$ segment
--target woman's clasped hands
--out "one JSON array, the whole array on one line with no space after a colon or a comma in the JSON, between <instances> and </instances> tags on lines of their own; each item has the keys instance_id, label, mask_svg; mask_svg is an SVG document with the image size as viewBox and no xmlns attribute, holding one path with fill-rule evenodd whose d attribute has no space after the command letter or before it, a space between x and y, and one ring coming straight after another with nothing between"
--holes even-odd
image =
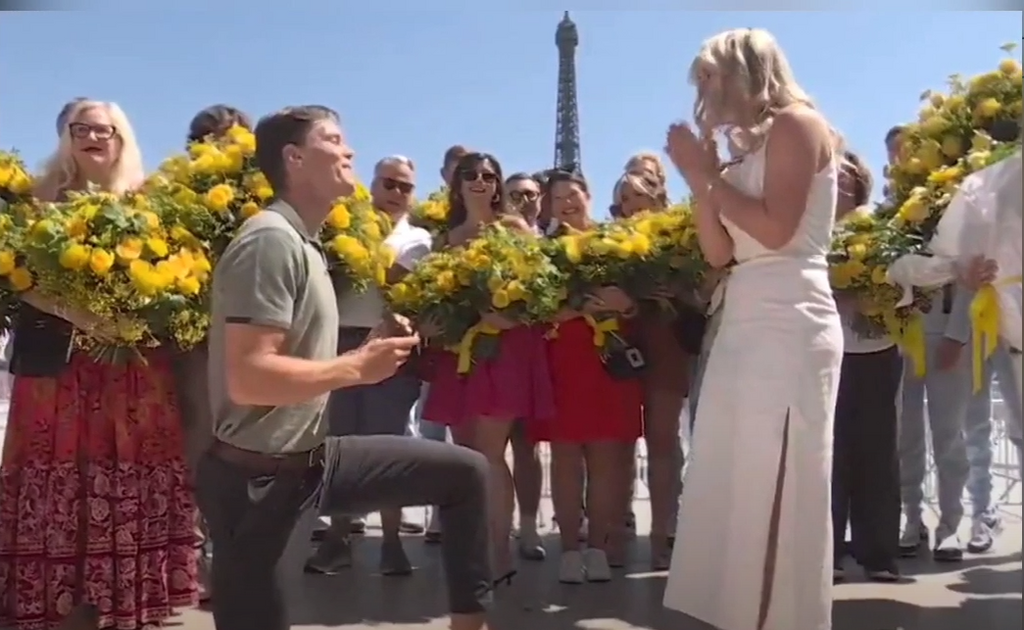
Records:
<instances>
[{"instance_id":1,"label":"woman's clasped hands","mask_svg":"<svg viewBox=\"0 0 1024 630\"><path fill-rule=\"evenodd\" d=\"M595 290L588 296L583 308L584 313L590 315L613 313L627 315L635 310L635 302L631 297L618 287L612 286L604 286Z\"/></svg>"}]
</instances>

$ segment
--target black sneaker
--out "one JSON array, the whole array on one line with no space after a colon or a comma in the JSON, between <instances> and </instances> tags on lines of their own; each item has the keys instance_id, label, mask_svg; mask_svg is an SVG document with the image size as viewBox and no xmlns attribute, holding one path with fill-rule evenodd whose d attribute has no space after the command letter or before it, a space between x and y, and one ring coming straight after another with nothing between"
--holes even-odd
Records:
<instances>
[{"instance_id":1,"label":"black sneaker","mask_svg":"<svg viewBox=\"0 0 1024 630\"><path fill-rule=\"evenodd\" d=\"M908 523L899 542L899 550L901 558L916 558L922 550L928 549L930 541L930 533L928 529L925 525L918 523Z\"/></svg>"},{"instance_id":2,"label":"black sneaker","mask_svg":"<svg viewBox=\"0 0 1024 630\"><path fill-rule=\"evenodd\" d=\"M902 577L897 567L893 566L892 567L875 569L871 568L865 568L865 576L867 580L880 583L895 583L900 581Z\"/></svg>"}]
</instances>

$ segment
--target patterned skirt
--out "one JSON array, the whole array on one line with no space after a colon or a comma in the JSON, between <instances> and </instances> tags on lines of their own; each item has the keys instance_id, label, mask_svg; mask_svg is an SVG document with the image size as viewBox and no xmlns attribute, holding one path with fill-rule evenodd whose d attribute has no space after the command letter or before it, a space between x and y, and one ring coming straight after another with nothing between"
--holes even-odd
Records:
<instances>
[{"instance_id":1,"label":"patterned skirt","mask_svg":"<svg viewBox=\"0 0 1024 630\"><path fill-rule=\"evenodd\" d=\"M101 629L136 630L172 616L172 608L196 604L195 508L184 461L181 426L168 357L158 352L148 356L146 364L109 365L96 363L85 354L75 353L69 366L56 378L15 377L0 472L0 627L15 630L50 630L81 602L98 608Z\"/></svg>"}]
</instances>

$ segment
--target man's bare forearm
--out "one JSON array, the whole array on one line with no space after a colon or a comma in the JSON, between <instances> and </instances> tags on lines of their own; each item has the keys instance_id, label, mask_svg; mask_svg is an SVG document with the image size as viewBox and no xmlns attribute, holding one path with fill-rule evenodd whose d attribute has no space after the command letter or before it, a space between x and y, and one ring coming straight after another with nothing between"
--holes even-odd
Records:
<instances>
[{"instance_id":1,"label":"man's bare forearm","mask_svg":"<svg viewBox=\"0 0 1024 630\"><path fill-rule=\"evenodd\" d=\"M317 361L272 354L263 354L249 358L243 365L229 370L227 377L230 398L235 404L254 406L282 406L300 404L335 389L364 384L361 371L361 360L356 353L348 353L330 360Z\"/></svg>"}]
</instances>

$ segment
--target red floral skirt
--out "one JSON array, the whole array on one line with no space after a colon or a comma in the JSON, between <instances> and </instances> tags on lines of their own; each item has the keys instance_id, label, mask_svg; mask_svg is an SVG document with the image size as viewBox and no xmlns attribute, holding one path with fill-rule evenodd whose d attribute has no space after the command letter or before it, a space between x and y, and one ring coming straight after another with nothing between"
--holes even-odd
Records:
<instances>
[{"instance_id":1,"label":"red floral skirt","mask_svg":"<svg viewBox=\"0 0 1024 630\"><path fill-rule=\"evenodd\" d=\"M168 357L158 352L147 357L148 364L110 365L97 363L85 354L75 353L69 366L56 378L15 377L0 470L0 627L15 630L50 630L80 602L94 604L100 612L100 629L135 630L171 617L173 608L196 604L195 504L187 480L180 421Z\"/></svg>"}]
</instances>

